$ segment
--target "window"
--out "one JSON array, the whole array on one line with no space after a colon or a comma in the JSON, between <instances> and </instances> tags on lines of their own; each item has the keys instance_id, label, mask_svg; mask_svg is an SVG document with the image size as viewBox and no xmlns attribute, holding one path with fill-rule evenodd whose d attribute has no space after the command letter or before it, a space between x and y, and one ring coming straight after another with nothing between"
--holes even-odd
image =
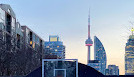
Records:
<instances>
[{"instance_id":1,"label":"window","mask_svg":"<svg viewBox=\"0 0 134 77\"><path fill-rule=\"evenodd\" d=\"M56 52L59 50L55 49Z\"/></svg>"},{"instance_id":2,"label":"window","mask_svg":"<svg viewBox=\"0 0 134 77\"><path fill-rule=\"evenodd\" d=\"M30 41L30 45L32 45L32 41Z\"/></svg>"},{"instance_id":3,"label":"window","mask_svg":"<svg viewBox=\"0 0 134 77\"><path fill-rule=\"evenodd\" d=\"M11 11L9 8L8 10L9 14Z\"/></svg>"},{"instance_id":4,"label":"window","mask_svg":"<svg viewBox=\"0 0 134 77\"><path fill-rule=\"evenodd\" d=\"M39 37L37 37L36 41L39 46L40 44Z\"/></svg>"},{"instance_id":5,"label":"window","mask_svg":"<svg viewBox=\"0 0 134 77\"><path fill-rule=\"evenodd\" d=\"M0 22L2 22L5 26L5 11L3 11L0 7Z\"/></svg>"},{"instance_id":6,"label":"window","mask_svg":"<svg viewBox=\"0 0 134 77\"><path fill-rule=\"evenodd\" d=\"M14 18L12 16L12 21L11 25L12 23L12 29L14 33L15 31L15 22L16 22Z\"/></svg>"},{"instance_id":7,"label":"window","mask_svg":"<svg viewBox=\"0 0 134 77\"><path fill-rule=\"evenodd\" d=\"M34 33L32 38L33 40L33 41L34 43L36 39L36 35Z\"/></svg>"},{"instance_id":8,"label":"window","mask_svg":"<svg viewBox=\"0 0 134 77\"><path fill-rule=\"evenodd\" d=\"M0 19L2 19L2 15L0 11Z\"/></svg>"},{"instance_id":9,"label":"window","mask_svg":"<svg viewBox=\"0 0 134 77\"><path fill-rule=\"evenodd\" d=\"M46 46L46 48L49 48L49 46Z\"/></svg>"},{"instance_id":10,"label":"window","mask_svg":"<svg viewBox=\"0 0 134 77\"><path fill-rule=\"evenodd\" d=\"M54 76L57 77L66 77L66 69L54 69Z\"/></svg>"},{"instance_id":11,"label":"window","mask_svg":"<svg viewBox=\"0 0 134 77\"><path fill-rule=\"evenodd\" d=\"M4 27L3 23L0 23L0 29L2 29L3 31Z\"/></svg>"},{"instance_id":12,"label":"window","mask_svg":"<svg viewBox=\"0 0 134 77\"><path fill-rule=\"evenodd\" d=\"M26 40L28 44L30 40L29 34L29 31L26 27L26 38L27 36Z\"/></svg>"},{"instance_id":13,"label":"window","mask_svg":"<svg viewBox=\"0 0 134 77\"><path fill-rule=\"evenodd\" d=\"M33 43L32 47L35 48L35 43Z\"/></svg>"}]
</instances>

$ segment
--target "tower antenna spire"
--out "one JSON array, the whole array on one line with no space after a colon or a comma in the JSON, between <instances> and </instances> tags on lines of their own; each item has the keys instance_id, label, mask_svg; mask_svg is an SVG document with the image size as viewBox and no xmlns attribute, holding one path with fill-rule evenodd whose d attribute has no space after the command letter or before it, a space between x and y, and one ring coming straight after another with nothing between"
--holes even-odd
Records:
<instances>
[{"instance_id":1,"label":"tower antenna spire","mask_svg":"<svg viewBox=\"0 0 134 77\"><path fill-rule=\"evenodd\" d=\"M88 38L90 38L90 9L89 7L89 11L88 20Z\"/></svg>"}]
</instances>

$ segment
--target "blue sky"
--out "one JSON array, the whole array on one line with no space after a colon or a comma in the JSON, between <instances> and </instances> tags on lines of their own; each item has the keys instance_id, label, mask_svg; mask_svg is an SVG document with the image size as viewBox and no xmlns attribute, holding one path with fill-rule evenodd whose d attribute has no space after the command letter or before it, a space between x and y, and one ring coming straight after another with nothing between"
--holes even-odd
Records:
<instances>
[{"instance_id":1,"label":"blue sky","mask_svg":"<svg viewBox=\"0 0 134 77\"><path fill-rule=\"evenodd\" d=\"M107 60L108 60L107 64L115 64L119 66L120 68L120 74L124 74L124 62L125 44L127 41L128 37L131 33L127 30L127 28L131 28L132 25L128 22L130 21L134 22L134 0L84 0L0 0L0 3L10 4L16 14L18 20L22 25L26 25L34 31L46 41L48 41L48 36L51 35L59 35L61 39L66 47L66 58L78 58L80 63L81 62L86 64L87 58L87 48L85 45L85 41L87 38L87 33L88 15L89 9L90 7L91 27L91 32L92 40L94 35L96 35L102 42L105 48L107 55ZM92 60L93 58L93 46L92 48Z\"/></svg>"}]
</instances>

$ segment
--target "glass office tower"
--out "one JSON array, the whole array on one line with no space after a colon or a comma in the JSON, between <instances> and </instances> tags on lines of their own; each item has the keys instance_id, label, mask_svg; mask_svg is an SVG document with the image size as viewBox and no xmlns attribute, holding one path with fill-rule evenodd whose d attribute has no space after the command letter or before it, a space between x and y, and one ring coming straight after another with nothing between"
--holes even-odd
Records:
<instances>
[{"instance_id":1,"label":"glass office tower","mask_svg":"<svg viewBox=\"0 0 134 77\"><path fill-rule=\"evenodd\" d=\"M125 75L134 75L134 35L132 35L134 34L130 35L127 43L126 42L125 53Z\"/></svg>"},{"instance_id":2,"label":"glass office tower","mask_svg":"<svg viewBox=\"0 0 134 77\"><path fill-rule=\"evenodd\" d=\"M99 61L97 60L89 60L88 66L89 66L95 69L100 72L101 71L100 68L101 65Z\"/></svg>"},{"instance_id":3,"label":"glass office tower","mask_svg":"<svg viewBox=\"0 0 134 77\"><path fill-rule=\"evenodd\" d=\"M45 54L46 56L45 57L49 59L65 59L65 45L64 47L63 42L59 41L59 37L57 36L49 36L49 41L47 42L45 42Z\"/></svg>"},{"instance_id":4,"label":"glass office tower","mask_svg":"<svg viewBox=\"0 0 134 77\"><path fill-rule=\"evenodd\" d=\"M99 61L101 65L100 70L101 73L105 75L106 63L107 62L105 49L104 48L100 40L95 36L94 37L94 59Z\"/></svg>"},{"instance_id":5,"label":"glass office tower","mask_svg":"<svg viewBox=\"0 0 134 77\"><path fill-rule=\"evenodd\" d=\"M108 65L108 69L106 69L106 75L119 75L119 67L115 65Z\"/></svg>"}]
</instances>

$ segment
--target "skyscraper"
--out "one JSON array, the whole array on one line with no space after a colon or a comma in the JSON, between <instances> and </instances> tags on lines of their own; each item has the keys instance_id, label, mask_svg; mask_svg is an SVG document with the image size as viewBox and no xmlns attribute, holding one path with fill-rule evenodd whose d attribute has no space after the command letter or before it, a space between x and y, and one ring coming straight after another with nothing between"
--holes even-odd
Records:
<instances>
[{"instance_id":1,"label":"skyscraper","mask_svg":"<svg viewBox=\"0 0 134 77\"><path fill-rule=\"evenodd\" d=\"M105 71L105 75L109 75L109 69L106 69Z\"/></svg>"},{"instance_id":2,"label":"skyscraper","mask_svg":"<svg viewBox=\"0 0 134 77\"><path fill-rule=\"evenodd\" d=\"M101 65L100 69L102 70L100 72L104 74L105 76L106 63L107 62L105 49L104 49L103 45L99 39L95 36L94 37L94 58L95 60L99 60Z\"/></svg>"},{"instance_id":3,"label":"skyscraper","mask_svg":"<svg viewBox=\"0 0 134 77\"><path fill-rule=\"evenodd\" d=\"M119 67L115 65L108 65L108 69L106 69L106 75L119 75Z\"/></svg>"},{"instance_id":4,"label":"skyscraper","mask_svg":"<svg viewBox=\"0 0 134 77\"><path fill-rule=\"evenodd\" d=\"M88 22L88 38L85 42L85 43L88 48L88 57L87 61L88 59L87 63L88 65L90 58L90 47L91 47L93 43L91 38L90 37L90 15L89 13Z\"/></svg>"},{"instance_id":5,"label":"skyscraper","mask_svg":"<svg viewBox=\"0 0 134 77\"><path fill-rule=\"evenodd\" d=\"M45 57L49 59L65 59L65 45L64 47L63 42L59 41L59 36L49 36L49 41L47 42L45 42Z\"/></svg>"},{"instance_id":6,"label":"skyscraper","mask_svg":"<svg viewBox=\"0 0 134 77\"><path fill-rule=\"evenodd\" d=\"M125 53L125 75L134 75L134 37L133 33L134 29L132 29L132 35L130 35L127 43L126 42Z\"/></svg>"},{"instance_id":7,"label":"skyscraper","mask_svg":"<svg viewBox=\"0 0 134 77\"><path fill-rule=\"evenodd\" d=\"M101 71L100 67L101 67L100 61L96 60L89 60L88 66L89 66L95 69L100 72Z\"/></svg>"}]
</instances>

